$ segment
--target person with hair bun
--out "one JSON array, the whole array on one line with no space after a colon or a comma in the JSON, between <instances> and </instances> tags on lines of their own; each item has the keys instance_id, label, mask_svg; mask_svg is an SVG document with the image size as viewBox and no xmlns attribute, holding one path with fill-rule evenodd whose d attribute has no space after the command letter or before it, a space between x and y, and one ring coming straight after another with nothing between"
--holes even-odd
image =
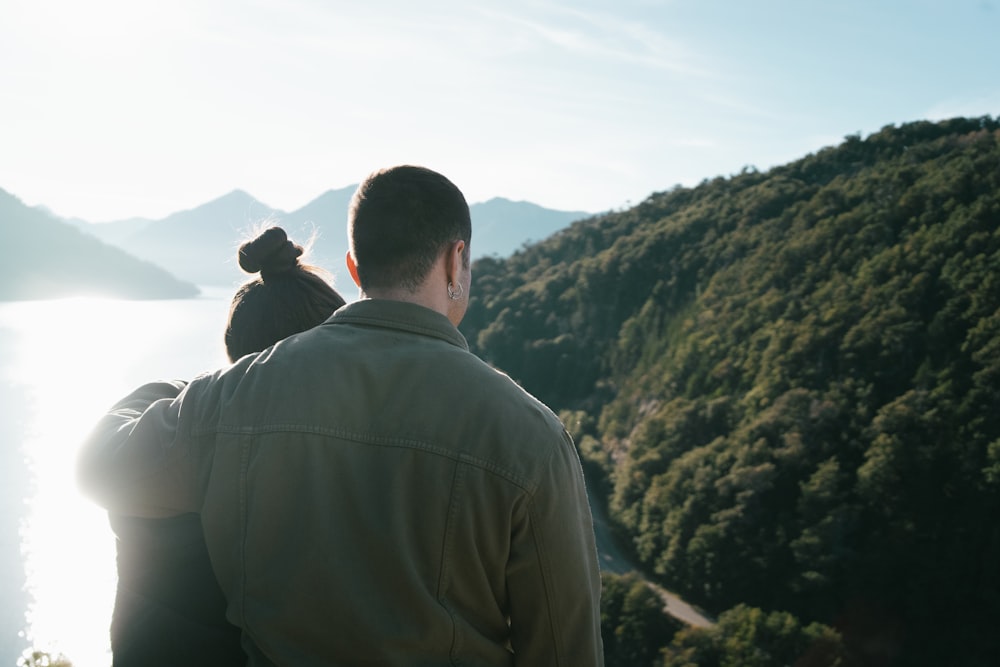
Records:
<instances>
[{"instance_id":1,"label":"person with hair bun","mask_svg":"<svg viewBox=\"0 0 1000 667\"><path fill-rule=\"evenodd\" d=\"M239 266L248 273L259 273L259 276L243 284L237 291L232 300L225 336L225 345L230 361L234 361L247 354L259 352L278 341L317 325L346 303L340 294L326 280L321 269L300 262L304 249L290 241L282 227L271 227L252 240L241 245L238 252Z\"/></svg>"},{"instance_id":2,"label":"person with hair bun","mask_svg":"<svg viewBox=\"0 0 1000 667\"><path fill-rule=\"evenodd\" d=\"M111 627L113 667L199 666L220 667L246 665L248 657L241 647L241 629L225 620L226 601L210 563L199 514L192 512L164 518L142 518L109 513L110 522L116 536L118 584ZM290 241L282 227L271 227L240 246L238 253L239 266L249 274L258 274L239 287L231 302L225 334L225 347L230 362L263 350L288 337L320 324L346 302L324 277L323 270L300 262L304 249ZM177 392L187 383L177 382Z\"/></svg>"}]
</instances>

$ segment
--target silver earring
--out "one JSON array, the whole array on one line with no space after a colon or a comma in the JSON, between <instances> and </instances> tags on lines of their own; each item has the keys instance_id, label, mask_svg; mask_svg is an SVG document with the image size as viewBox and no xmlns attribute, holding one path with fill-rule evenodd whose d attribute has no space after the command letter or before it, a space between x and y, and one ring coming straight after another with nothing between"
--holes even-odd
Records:
<instances>
[{"instance_id":1,"label":"silver earring","mask_svg":"<svg viewBox=\"0 0 1000 667\"><path fill-rule=\"evenodd\" d=\"M464 293L464 289L462 285L458 284L456 289L452 282L449 282L447 286L447 290L449 298L453 300L458 300L462 297Z\"/></svg>"}]
</instances>

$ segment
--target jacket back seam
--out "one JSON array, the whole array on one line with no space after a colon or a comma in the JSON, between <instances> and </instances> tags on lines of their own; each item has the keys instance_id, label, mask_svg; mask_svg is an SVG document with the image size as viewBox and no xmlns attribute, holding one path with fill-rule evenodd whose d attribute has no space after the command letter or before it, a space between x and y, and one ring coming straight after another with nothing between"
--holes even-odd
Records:
<instances>
[{"instance_id":1,"label":"jacket back seam","mask_svg":"<svg viewBox=\"0 0 1000 667\"><path fill-rule=\"evenodd\" d=\"M296 433L317 435L369 446L412 449L449 459L481 469L500 477L513 484L530 495L534 494L537 484L499 465L493 461L462 452L439 446L425 440L360 432L345 429L296 424L271 424L264 426L245 427L226 425L220 425L214 428L201 430L192 434L196 437L223 435L248 436L270 433Z\"/></svg>"}]
</instances>

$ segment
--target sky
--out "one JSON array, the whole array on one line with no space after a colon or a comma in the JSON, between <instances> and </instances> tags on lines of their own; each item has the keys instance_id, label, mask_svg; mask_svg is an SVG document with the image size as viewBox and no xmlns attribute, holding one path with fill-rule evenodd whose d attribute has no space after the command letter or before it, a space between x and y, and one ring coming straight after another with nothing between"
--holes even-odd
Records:
<instances>
[{"instance_id":1,"label":"sky","mask_svg":"<svg viewBox=\"0 0 1000 667\"><path fill-rule=\"evenodd\" d=\"M43 205L58 215L98 222L134 217L160 218L204 203L239 188L278 210L294 211L327 190L355 185L374 169L404 163L424 165L447 175L473 204L495 197L530 201L549 208L597 213L636 205L654 192L737 173L747 165L765 170L839 143L849 134L868 135L887 125L960 116L1000 116L1000 0L452 0L0 0L0 187L30 205Z\"/></svg>"}]
</instances>

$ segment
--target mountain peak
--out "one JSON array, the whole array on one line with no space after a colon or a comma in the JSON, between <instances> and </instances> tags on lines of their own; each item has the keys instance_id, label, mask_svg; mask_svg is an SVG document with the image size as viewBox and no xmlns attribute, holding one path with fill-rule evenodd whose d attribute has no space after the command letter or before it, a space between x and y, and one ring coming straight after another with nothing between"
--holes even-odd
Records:
<instances>
[{"instance_id":1,"label":"mountain peak","mask_svg":"<svg viewBox=\"0 0 1000 667\"><path fill-rule=\"evenodd\" d=\"M228 204L239 203L239 204L252 202L260 204L261 202L255 198L243 189L237 188L209 202L204 205L209 205L217 203L224 203Z\"/></svg>"}]
</instances>

